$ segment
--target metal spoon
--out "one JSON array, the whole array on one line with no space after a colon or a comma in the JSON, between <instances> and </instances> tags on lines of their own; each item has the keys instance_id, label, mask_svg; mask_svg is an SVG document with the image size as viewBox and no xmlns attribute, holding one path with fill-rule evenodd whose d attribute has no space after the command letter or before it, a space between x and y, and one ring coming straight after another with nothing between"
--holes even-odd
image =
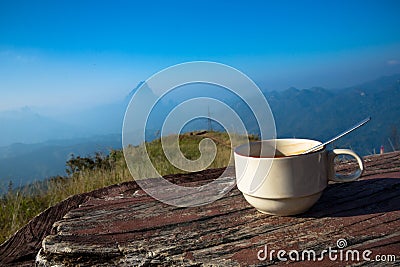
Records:
<instances>
[{"instance_id":1,"label":"metal spoon","mask_svg":"<svg viewBox=\"0 0 400 267\"><path fill-rule=\"evenodd\" d=\"M361 121L352 127L345 131L341 133L327 141L323 143L313 147L301 153L301 154L305 154L319 149L328 144L338 139L354 130L367 123L371 118L372 117L369 117Z\"/></svg>"}]
</instances>

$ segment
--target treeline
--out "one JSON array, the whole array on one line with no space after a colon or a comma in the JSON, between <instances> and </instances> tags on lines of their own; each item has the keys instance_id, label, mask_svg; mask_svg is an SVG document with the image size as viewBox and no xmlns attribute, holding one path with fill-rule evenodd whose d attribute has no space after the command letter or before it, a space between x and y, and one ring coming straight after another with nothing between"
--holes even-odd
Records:
<instances>
[{"instance_id":1,"label":"treeline","mask_svg":"<svg viewBox=\"0 0 400 267\"><path fill-rule=\"evenodd\" d=\"M113 150L107 155L100 152L97 152L92 156L83 157L72 154L70 159L66 163L66 172L68 176L72 176L83 171L88 170L107 170L116 169L117 165L123 163L123 150Z\"/></svg>"}]
</instances>

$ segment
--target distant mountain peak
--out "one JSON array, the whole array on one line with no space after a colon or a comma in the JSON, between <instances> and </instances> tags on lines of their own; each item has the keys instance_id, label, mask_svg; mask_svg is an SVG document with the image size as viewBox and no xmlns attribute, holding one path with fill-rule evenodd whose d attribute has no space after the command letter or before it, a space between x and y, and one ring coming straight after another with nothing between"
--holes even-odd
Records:
<instances>
[{"instance_id":1,"label":"distant mountain peak","mask_svg":"<svg viewBox=\"0 0 400 267\"><path fill-rule=\"evenodd\" d=\"M290 87L285 91L290 91L288 92L293 91L297 92L300 90L297 88L292 86Z\"/></svg>"},{"instance_id":2,"label":"distant mountain peak","mask_svg":"<svg viewBox=\"0 0 400 267\"><path fill-rule=\"evenodd\" d=\"M140 81L135 88L131 90L129 94L127 95L126 99L130 100L138 89L146 82L144 81Z\"/></svg>"}]
</instances>

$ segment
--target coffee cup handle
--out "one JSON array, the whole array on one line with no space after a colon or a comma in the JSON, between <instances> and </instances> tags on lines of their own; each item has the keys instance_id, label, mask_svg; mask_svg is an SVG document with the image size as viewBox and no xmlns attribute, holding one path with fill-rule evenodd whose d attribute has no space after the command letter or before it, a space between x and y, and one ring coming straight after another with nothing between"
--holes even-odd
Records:
<instances>
[{"instance_id":1,"label":"coffee cup handle","mask_svg":"<svg viewBox=\"0 0 400 267\"><path fill-rule=\"evenodd\" d=\"M361 175L364 169L364 165L363 161L356 153L351 150L347 149L333 149L331 152L330 150L328 155L331 171L330 170L329 180L339 182L346 182L353 181L359 178ZM355 158L358 164L359 168L358 170L351 174L347 175L343 175L337 174L334 170L334 159L339 155L349 155Z\"/></svg>"}]
</instances>

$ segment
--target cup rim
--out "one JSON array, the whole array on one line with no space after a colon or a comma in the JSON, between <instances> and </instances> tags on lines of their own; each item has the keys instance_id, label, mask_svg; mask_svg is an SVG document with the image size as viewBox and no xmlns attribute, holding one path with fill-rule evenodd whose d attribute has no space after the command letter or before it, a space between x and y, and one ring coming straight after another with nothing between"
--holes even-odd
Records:
<instances>
[{"instance_id":1,"label":"cup rim","mask_svg":"<svg viewBox=\"0 0 400 267\"><path fill-rule=\"evenodd\" d=\"M254 156L250 156L239 153L238 150L242 148L243 147L248 146L251 144L260 143L268 141L272 141L275 145L277 141L293 140L304 141L313 141L322 144L322 142L318 140L302 138L278 138L274 139L268 139L249 142L238 146L234 149L234 154L240 156L247 158L258 159L265 159L282 160L290 158L298 157L303 156L301 157L313 155L325 151L326 147L327 146L324 146L317 150L304 154L298 154L290 155L282 157L272 157Z\"/></svg>"}]
</instances>

